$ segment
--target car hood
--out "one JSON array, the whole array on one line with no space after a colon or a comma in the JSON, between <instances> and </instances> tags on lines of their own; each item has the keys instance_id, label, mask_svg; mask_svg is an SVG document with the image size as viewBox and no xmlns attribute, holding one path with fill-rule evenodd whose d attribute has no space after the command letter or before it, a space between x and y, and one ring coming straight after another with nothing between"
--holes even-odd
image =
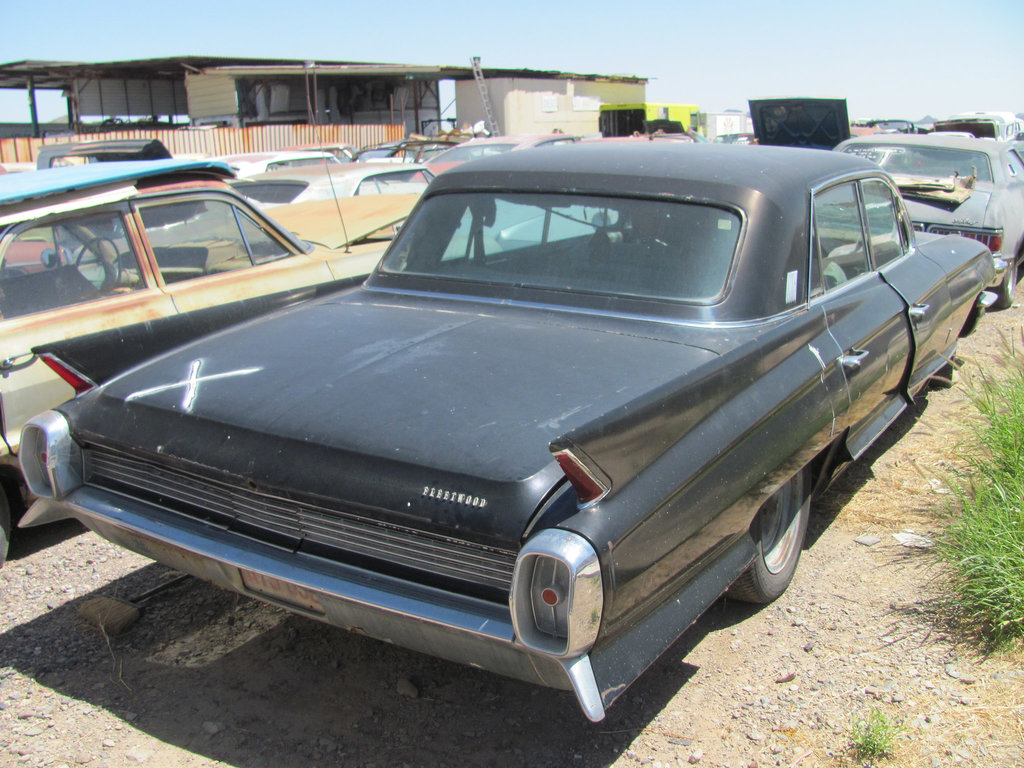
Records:
<instances>
[{"instance_id":1,"label":"car hood","mask_svg":"<svg viewBox=\"0 0 1024 768\"><path fill-rule=\"evenodd\" d=\"M821 149L831 149L851 136L846 99L788 97L784 98L752 99L748 101L754 132L759 145L807 147Z\"/></svg>"},{"instance_id":2,"label":"car hood","mask_svg":"<svg viewBox=\"0 0 1024 768\"><path fill-rule=\"evenodd\" d=\"M715 358L717 353L681 338L651 333L661 325L564 312L396 295L361 289L270 316L190 344L126 373L70 405L76 434L84 443L95 441L266 493L287 495L295 492L375 510L374 514L405 524L467 530L488 540L518 541L531 517L562 477L548 446L562 434L618 409Z\"/></svg>"}]
</instances>

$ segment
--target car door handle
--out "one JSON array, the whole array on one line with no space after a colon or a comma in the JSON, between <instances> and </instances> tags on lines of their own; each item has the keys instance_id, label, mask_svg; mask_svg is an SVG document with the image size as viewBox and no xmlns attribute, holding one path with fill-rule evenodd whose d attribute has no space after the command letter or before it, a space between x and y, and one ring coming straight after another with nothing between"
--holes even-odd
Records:
<instances>
[{"instance_id":1,"label":"car door handle","mask_svg":"<svg viewBox=\"0 0 1024 768\"><path fill-rule=\"evenodd\" d=\"M850 370L859 370L863 362L869 354L869 350L858 350L854 349L847 353L840 356L839 361L843 368Z\"/></svg>"},{"instance_id":2,"label":"car door handle","mask_svg":"<svg viewBox=\"0 0 1024 768\"><path fill-rule=\"evenodd\" d=\"M916 322L926 318L930 305L926 304L915 304L910 307L909 314L910 319Z\"/></svg>"}]
</instances>

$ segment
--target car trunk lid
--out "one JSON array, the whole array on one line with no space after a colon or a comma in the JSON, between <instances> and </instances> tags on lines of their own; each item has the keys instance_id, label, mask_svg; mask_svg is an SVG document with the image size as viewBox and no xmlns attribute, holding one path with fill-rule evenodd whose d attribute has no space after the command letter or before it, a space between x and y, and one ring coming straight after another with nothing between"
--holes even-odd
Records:
<instances>
[{"instance_id":1,"label":"car trunk lid","mask_svg":"<svg viewBox=\"0 0 1024 768\"><path fill-rule=\"evenodd\" d=\"M674 336L649 334L651 324L561 312L543 313L471 302L391 297L362 290L281 313L173 351L115 380L88 397L93 405L80 411L77 429L86 442L92 437L193 471L273 495L302 494L324 500L355 505L364 512L408 525L462 531L485 540L517 541L532 515L561 477L548 446L552 441L573 428L618 408L716 357L716 353L685 341L696 329L679 329Z\"/></svg>"}]
</instances>

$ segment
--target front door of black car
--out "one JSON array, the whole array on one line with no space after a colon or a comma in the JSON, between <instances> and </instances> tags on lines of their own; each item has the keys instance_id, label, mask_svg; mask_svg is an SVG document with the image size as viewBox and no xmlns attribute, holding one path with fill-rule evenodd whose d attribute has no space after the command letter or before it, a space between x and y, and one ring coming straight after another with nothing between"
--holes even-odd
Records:
<instances>
[{"instance_id":1,"label":"front door of black car","mask_svg":"<svg viewBox=\"0 0 1024 768\"><path fill-rule=\"evenodd\" d=\"M903 299L871 266L861 215L860 198L855 181L819 191L814 197L814 241L818 286L812 288L822 291L819 300L830 332L841 350L838 362L845 375L850 397L850 409L836 420L838 429L849 429L847 445L854 459L900 414L907 404L901 385L911 348L909 328Z\"/></svg>"},{"instance_id":2,"label":"front door of black car","mask_svg":"<svg viewBox=\"0 0 1024 768\"><path fill-rule=\"evenodd\" d=\"M909 393L916 392L927 380L947 363L946 355L958 338L959 328L951 328L953 308L946 269L911 248L910 241L909 217L899 218L902 207L891 188L881 180L867 180L860 183L873 263L885 280L901 295L907 305L913 342L907 387Z\"/></svg>"}]
</instances>

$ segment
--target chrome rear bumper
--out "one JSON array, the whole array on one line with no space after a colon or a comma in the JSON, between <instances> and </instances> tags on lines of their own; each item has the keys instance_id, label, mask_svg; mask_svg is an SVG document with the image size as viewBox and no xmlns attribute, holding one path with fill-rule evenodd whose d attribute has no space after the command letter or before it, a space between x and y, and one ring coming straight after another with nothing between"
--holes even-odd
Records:
<instances>
[{"instance_id":1,"label":"chrome rear bumper","mask_svg":"<svg viewBox=\"0 0 1024 768\"><path fill-rule=\"evenodd\" d=\"M72 516L103 538L180 571L329 624L424 653L548 687L575 691L588 718L599 720L605 716L587 655L571 660L559 660L531 652L516 641L508 606L452 593L306 554L276 548L136 500L84 485L71 493L64 501L40 500L30 509L20 524L30 526Z\"/></svg>"}]
</instances>

